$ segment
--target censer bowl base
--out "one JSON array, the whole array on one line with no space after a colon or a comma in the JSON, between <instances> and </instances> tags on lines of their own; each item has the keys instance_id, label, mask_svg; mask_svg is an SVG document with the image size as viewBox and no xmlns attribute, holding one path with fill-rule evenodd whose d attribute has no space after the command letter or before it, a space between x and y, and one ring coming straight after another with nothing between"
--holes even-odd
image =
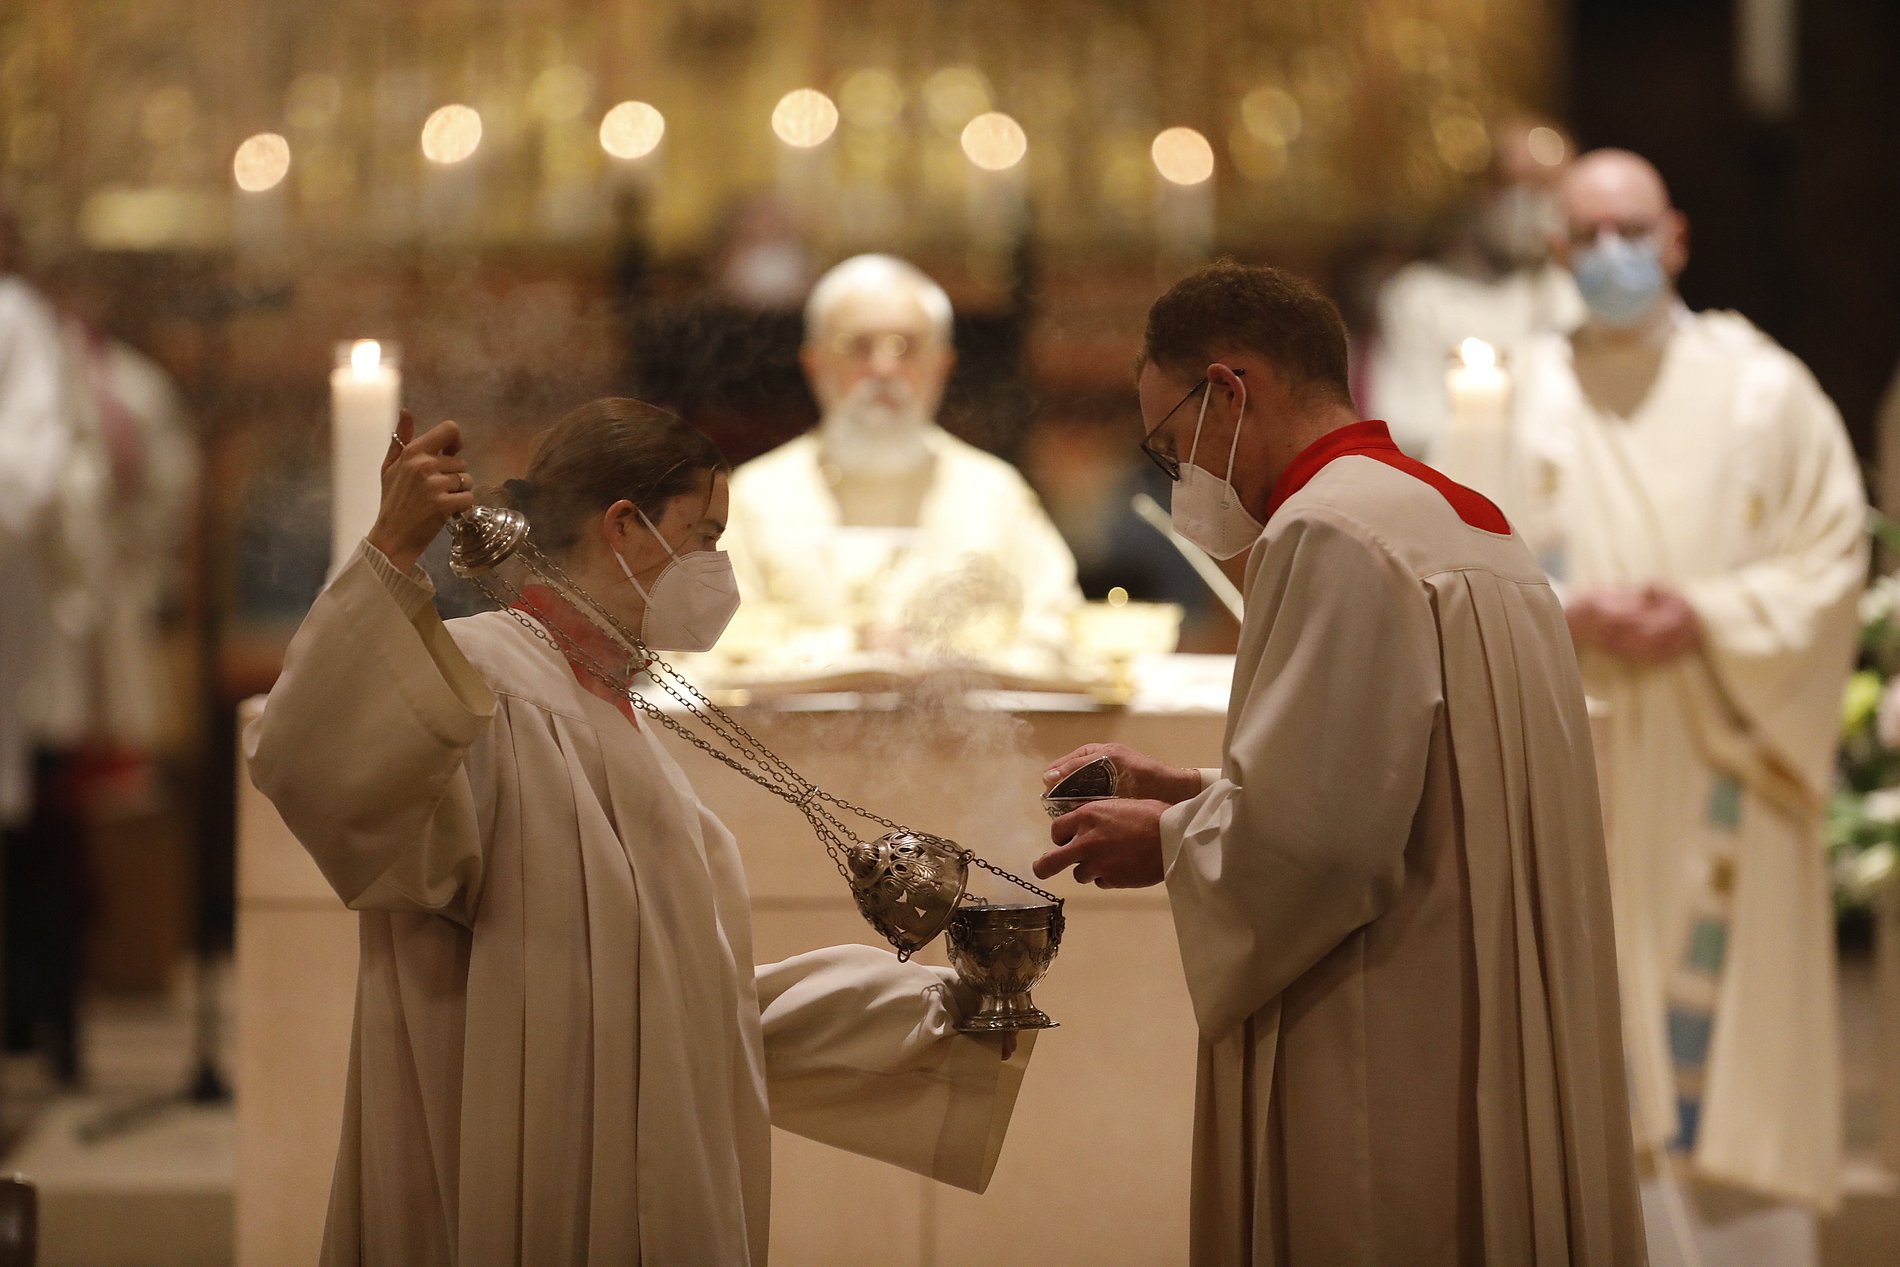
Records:
<instances>
[{"instance_id":1,"label":"censer bowl base","mask_svg":"<svg viewBox=\"0 0 1900 1267\"><path fill-rule=\"evenodd\" d=\"M999 998L986 997L978 1012L958 1022L954 1027L958 1032L977 1034L1011 1032L1056 1028L1060 1025L1034 1004L1028 992Z\"/></svg>"},{"instance_id":2,"label":"censer bowl base","mask_svg":"<svg viewBox=\"0 0 1900 1267\"><path fill-rule=\"evenodd\" d=\"M1033 1004L1029 990L1043 977L1058 951L1065 925L1061 904L999 905L968 899L951 917L946 937L948 956L963 985L978 994L979 1006L954 1026L962 1033L992 1033L1052 1028L1058 1024Z\"/></svg>"}]
</instances>

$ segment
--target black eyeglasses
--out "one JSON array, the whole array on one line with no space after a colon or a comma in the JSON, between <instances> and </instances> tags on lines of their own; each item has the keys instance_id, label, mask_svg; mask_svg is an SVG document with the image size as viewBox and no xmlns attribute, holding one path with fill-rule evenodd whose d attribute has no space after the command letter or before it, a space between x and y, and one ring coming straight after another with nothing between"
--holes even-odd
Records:
<instances>
[{"instance_id":1,"label":"black eyeglasses","mask_svg":"<svg viewBox=\"0 0 1900 1267\"><path fill-rule=\"evenodd\" d=\"M1203 378L1167 412L1153 430L1147 433L1139 443L1140 450L1174 483L1181 479L1181 461L1176 454L1159 450L1153 442L1167 426L1169 419L1198 394L1211 386L1211 380ZM1234 370L1236 377L1244 376L1244 369Z\"/></svg>"}]
</instances>

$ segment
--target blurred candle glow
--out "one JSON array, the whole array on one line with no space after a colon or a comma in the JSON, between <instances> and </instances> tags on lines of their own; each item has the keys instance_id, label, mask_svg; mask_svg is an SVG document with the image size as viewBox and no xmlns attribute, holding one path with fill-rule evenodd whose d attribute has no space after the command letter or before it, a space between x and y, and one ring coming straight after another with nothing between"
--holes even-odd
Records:
<instances>
[{"instance_id":1,"label":"blurred candle glow","mask_svg":"<svg viewBox=\"0 0 1900 1267\"><path fill-rule=\"evenodd\" d=\"M1449 404L1449 424L1436 463L1446 474L1479 491L1495 497L1502 495L1510 461L1510 383L1497 349L1478 338L1466 338L1460 343L1447 371L1446 386Z\"/></svg>"},{"instance_id":2,"label":"blurred candle glow","mask_svg":"<svg viewBox=\"0 0 1900 1267\"><path fill-rule=\"evenodd\" d=\"M483 127L479 113L469 106L451 103L434 111L424 123L421 134L421 147L426 158L435 163L447 165L462 162L474 154L482 139Z\"/></svg>"},{"instance_id":3,"label":"blurred candle glow","mask_svg":"<svg viewBox=\"0 0 1900 1267\"><path fill-rule=\"evenodd\" d=\"M835 132L839 119L838 107L823 92L809 88L801 88L788 93L779 101L772 114L772 127L779 139L794 148L808 149L823 144Z\"/></svg>"},{"instance_id":4,"label":"blurred candle glow","mask_svg":"<svg viewBox=\"0 0 1900 1267\"><path fill-rule=\"evenodd\" d=\"M1027 144L1026 134L1018 122L1006 114L991 112L978 115L966 124L961 135L961 145L964 153L973 164L988 171L1003 171L1018 165L1026 154Z\"/></svg>"},{"instance_id":5,"label":"blurred candle glow","mask_svg":"<svg viewBox=\"0 0 1900 1267\"><path fill-rule=\"evenodd\" d=\"M1151 154L1155 167L1164 179L1176 185L1196 185L1208 180L1214 172L1214 154L1210 142L1198 131L1185 127L1172 127L1156 135L1151 148Z\"/></svg>"},{"instance_id":6,"label":"blurred candle glow","mask_svg":"<svg viewBox=\"0 0 1900 1267\"><path fill-rule=\"evenodd\" d=\"M660 111L646 102L626 101L613 106L603 118L599 130L600 145L610 156L627 160L638 159L650 153L659 145L665 130L665 120Z\"/></svg>"},{"instance_id":7,"label":"blurred candle glow","mask_svg":"<svg viewBox=\"0 0 1900 1267\"><path fill-rule=\"evenodd\" d=\"M400 400L400 376L392 348L370 338L337 345L336 366L331 375L333 484L331 575L337 573L375 522L381 495L380 470L396 427Z\"/></svg>"},{"instance_id":8,"label":"blurred candle glow","mask_svg":"<svg viewBox=\"0 0 1900 1267\"><path fill-rule=\"evenodd\" d=\"M248 138L237 147L233 162L233 176L239 188L247 192L259 193L272 189L284 180L290 165L290 149L285 137L274 133L261 133Z\"/></svg>"}]
</instances>

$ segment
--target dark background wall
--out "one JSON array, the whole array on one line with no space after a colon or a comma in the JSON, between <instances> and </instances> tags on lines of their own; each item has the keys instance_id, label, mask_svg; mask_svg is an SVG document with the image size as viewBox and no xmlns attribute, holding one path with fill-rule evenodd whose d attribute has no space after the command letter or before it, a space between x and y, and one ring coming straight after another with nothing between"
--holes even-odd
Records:
<instances>
[{"instance_id":1,"label":"dark background wall","mask_svg":"<svg viewBox=\"0 0 1900 1267\"><path fill-rule=\"evenodd\" d=\"M1566 111L1584 148L1620 144L1656 162L1691 221L1691 261L1682 286L1690 306L1737 308L1804 359L1840 406L1861 453L1873 460L1873 414L1900 357L1900 4L1892 0L1793 0L1798 6L1797 88L1789 115L1770 123L1748 113L1737 89L1733 0L1571 0L1571 73Z\"/></svg>"}]
</instances>

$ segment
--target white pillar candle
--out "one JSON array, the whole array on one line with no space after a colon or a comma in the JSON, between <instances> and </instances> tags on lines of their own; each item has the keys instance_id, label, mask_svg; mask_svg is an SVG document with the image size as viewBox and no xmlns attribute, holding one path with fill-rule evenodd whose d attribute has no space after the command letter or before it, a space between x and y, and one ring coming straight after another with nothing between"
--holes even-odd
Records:
<instances>
[{"instance_id":1,"label":"white pillar candle","mask_svg":"<svg viewBox=\"0 0 1900 1267\"><path fill-rule=\"evenodd\" d=\"M333 485L331 576L342 567L374 524L380 501L380 469L397 422L400 399L400 375L393 346L366 339L337 345L336 366L331 376Z\"/></svg>"},{"instance_id":2,"label":"white pillar candle","mask_svg":"<svg viewBox=\"0 0 1900 1267\"><path fill-rule=\"evenodd\" d=\"M1436 463L1450 477L1494 498L1504 496L1510 456L1510 381L1496 349L1482 340L1467 337L1460 345L1447 372L1446 384L1449 401L1449 424Z\"/></svg>"}]
</instances>

